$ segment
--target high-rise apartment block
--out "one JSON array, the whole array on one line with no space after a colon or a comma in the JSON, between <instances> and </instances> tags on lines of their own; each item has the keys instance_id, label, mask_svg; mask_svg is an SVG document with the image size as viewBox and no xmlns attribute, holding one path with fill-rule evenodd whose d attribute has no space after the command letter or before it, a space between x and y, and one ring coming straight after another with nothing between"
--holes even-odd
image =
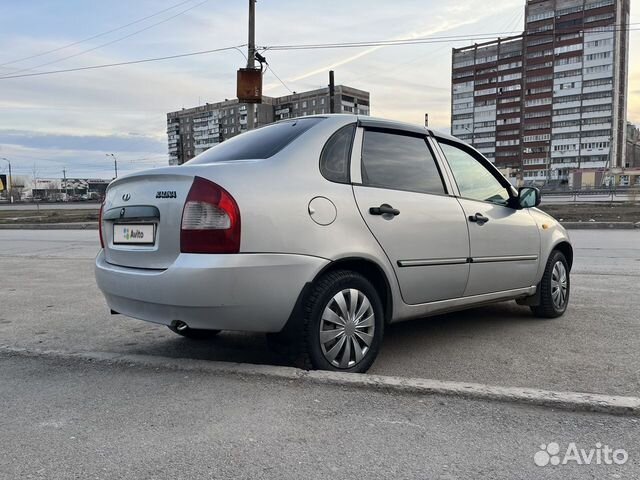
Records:
<instances>
[{"instance_id":1,"label":"high-rise apartment block","mask_svg":"<svg viewBox=\"0 0 640 480\"><path fill-rule=\"evenodd\" d=\"M179 165L223 141L247 130L247 106L234 99L167 113L167 125L169 160L170 165ZM331 109L329 87L275 98L263 96L262 103L256 105L254 126L258 127L279 120L301 116L330 113ZM370 114L370 97L368 92L337 84L334 96L334 113Z\"/></svg>"},{"instance_id":2,"label":"high-rise apartment block","mask_svg":"<svg viewBox=\"0 0 640 480\"><path fill-rule=\"evenodd\" d=\"M526 30L520 35L466 47L453 49L452 78L452 134L471 143L499 167L512 172L514 182L518 180L557 183L566 182L570 171L577 169L606 169L624 166L625 151L628 56L628 33L630 0L527 0L525 8Z\"/></svg>"}]
</instances>

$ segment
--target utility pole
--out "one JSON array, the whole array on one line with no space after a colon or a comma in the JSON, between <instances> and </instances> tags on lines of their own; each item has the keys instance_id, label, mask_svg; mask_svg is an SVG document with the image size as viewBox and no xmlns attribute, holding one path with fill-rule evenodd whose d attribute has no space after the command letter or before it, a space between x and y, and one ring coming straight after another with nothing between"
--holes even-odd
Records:
<instances>
[{"instance_id":1,"label":"utility pole","mask_svg":"<svg viewBox=\"0 0 640 480\"><path fill-rule=\"evenodd\" d=\"M63 169L63 183L64 187L65 195L64 201L67 201L68 194L67 193L66 173L66 169Z\"/></svg>"},{"instance_id":2,"label":"utility pole","mask_svg":"<svg viewBox=\"0 0 640 480\"><path fill-rule=\"evenodd\" d=\"M248 36L248 45L247 68L250 69L255 69L255 8L256 0L249 0L249 13ZM247 130L251 130L254 129L255 103L247 103Z\"/></svg>"},{"instance_id":3,"label":"utility pole","mask_svg":"<svg viewBox=\"0 0 640 480\"><path fill-rule=\"evenodd\" d=\"M35 162L34 161L33 172L33 177L34 187L32 190L32 202L33 200L36 204L37 210L39 213L39 202L36 198L34 192L37 192L38 188L37 167Z\"/></svg>"},{"instance_id":4,"label":"utility pole","mask_svg":"<svg viewBox=\"0 0 640 480\"><path fill-rule=\"evenodd\" d=\"M113 158L114 162L114 166L115 176L114 178L117 178L118 174L117 165L117 160L116 156L112 153L110 154L106 154L106 156L110 156Z\"/></svg>"},{"instance_id":5,"label":"utility pole","mask_svg":"<svg viewBox=\"0 0 640 480\"><path fill-rule=\"evenodd\" d=\"M10 200L10 203L13 203L12 188L12 177L11 162L6 158L4 157L0 158L0 159L5 160L8 164L8 177L9 185L8 192Z\"/></svg>"},{"instance_id":6,"label":"utility pole","mask_svg":"<svg viewBox=\"0 0 640 480\"><path fill-rule=\"evenodd\" d=\"M330 69L329 74L329 101L330 113L335 113L335 86L334 71Z\"/></svg>"}]
</instances>

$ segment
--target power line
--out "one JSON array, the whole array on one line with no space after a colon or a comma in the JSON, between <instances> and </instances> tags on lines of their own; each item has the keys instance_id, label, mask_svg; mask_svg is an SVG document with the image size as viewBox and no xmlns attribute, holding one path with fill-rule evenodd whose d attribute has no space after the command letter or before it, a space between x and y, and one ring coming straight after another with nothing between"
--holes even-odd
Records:
<instances>
[{"instance_id":1,"label":"power line","mask_svg":"<svg viewBox=\"0 0 640 480\"><path fill-rule=\"evenodd\" d=\"M61 62L65 60L71 59L113 44L134 36L151 29L159 25L167 22L175 18L208 2L210 0L204 0L183 10L167 18L130 33L126 35L74 54L37 65L12 72L8 75L16 75L25 72L33 71L38 68Z\"/></svg>"},{"instance_id":2,"label":"power line","mask_svg":"<svg viewBox=\"0 0 640 480\"><path fill-rule=\"evenodd\" d=\"M152 14L123 25L77 41L47 51L21 58L6 62L0 64L0 67L39 57L60 51L82 43L90 41L139 23L185 4L194 1L192 0L185 0Z\"/></svg>"},{"instance_id":3,"label":"power line","mask_svg":"<svg viewBox=\"0 0 640 480\"><path fill-rule=\"evenodd\" d=\"M269 70L274 76L284 87L287 90L292 94L294 93L276 73L271 66L267 62L267 67Z\"/></svg>"},{"instance_id":4,"label":"power line","mask_svg":"<svg viewBox=\"0 0 640 480\"><path fill-rule=\"evenodd\" d=\"M239 45L208 50L187 53L161 57L157 57L116 63L95 65L89 66L57 70L47 71L4 76L0 76L0 80L47 75L80 71L106 68L113 67L159 61L174 59L207 54L225 51L236 50L239 48L246 47L246 44Z\"/></svg>"},{"instance_id":5,"label":"power line","mask_svg":"<svg viewBox=\"0 0 640 480\"><path fill-rule=\"evenodd\" d=\"M502 35L512 34L517 32L494 32L494 33L422 38L416 39L391 40L321 44L276 45L259 47L260 50L304 50L371 47L378 46L392 46L432 44L451 42L469 42L481 40L492 40ZM0 76L0 80L65 73L113 67L174 59L238 49L248 46L246 44L214 49L167 56L142 59L138 60L57 70ZM636 31L640 29L627 27L613 30L611 25L597 31ZM585 32L585 29L569 30L561 31L562 34ZM539 32L531 34L524 33L528 36L537 35L553 35L553 32ZM628 24L631 25L640 25L640 22Z\"/></svg>"},{"instance_id":6,"label":"power line","mask_svg":"<svg viewBox=\"0 0 640 480\"><path fill-rule=\"evenodd\" d=\"M538 32L528 33L520 31L513 31L509 32L497 32L477 34L455 35L435 37L425 37L413 39L384 40L355 42L328 43L318 44L297 44L262 46L259 48L266 51L271 50L306 50L321 49L344 48L359 48L364 47L387 46L412 45L458 41L462 41L489 40L497 38L503 35L511 35L518 36L524 33L526 36L541 35L554 35L553 31ZM602 27L593 27L601 29L602 32L619 31L631 31L640 30L640 28L630 28L631 25L640 25L640 23L632 23L624 28L616 28L622 25L610 25ZM579 28L581 29L568 29L554 32L556 35L561 34L578 33L588 31L591 29Z\"/></svg>"}]
</instances>

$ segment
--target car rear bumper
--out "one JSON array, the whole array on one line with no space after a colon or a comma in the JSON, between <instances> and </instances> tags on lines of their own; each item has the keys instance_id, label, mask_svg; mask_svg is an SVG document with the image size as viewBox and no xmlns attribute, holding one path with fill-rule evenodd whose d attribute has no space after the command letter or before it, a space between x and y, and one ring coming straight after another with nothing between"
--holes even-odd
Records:
<instances>
[{"instance_id":1,"label":"car rear bumper","mask_svg":"<svg viewBox=\"0 0 640 480\"><path fill-rule=\"evenodd\" d=\"M168 269L157 270L123 267L107 263L102 250L96 258L95 271L96 281L111 309L124 315L160 324L169 325L176 321L184 321L190 328L235 330L265 332L278 332L284 327L305 284L313 280L317 274L329 261L321 258L301 255L275 254L225 254L221 255L181 254Z\"/></svg>"}]
</instances>

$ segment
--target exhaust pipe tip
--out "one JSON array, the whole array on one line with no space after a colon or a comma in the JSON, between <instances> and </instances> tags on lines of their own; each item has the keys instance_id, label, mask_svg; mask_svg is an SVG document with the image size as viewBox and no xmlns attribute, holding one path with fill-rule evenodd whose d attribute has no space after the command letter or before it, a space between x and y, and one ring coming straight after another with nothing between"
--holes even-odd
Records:
<instances>
[{"instance_id":1,"label":"exhaust pipe tip","mask_svg":"<svg viewBox=\"0 0 640 480\"><path fill-rule=\"evenodd\" d=\"M185 332L189 327L188 326L185 322L181 321L176 321L175 323L175 327L177 331L181 332Z\"/></svg>"}]
</instances>

